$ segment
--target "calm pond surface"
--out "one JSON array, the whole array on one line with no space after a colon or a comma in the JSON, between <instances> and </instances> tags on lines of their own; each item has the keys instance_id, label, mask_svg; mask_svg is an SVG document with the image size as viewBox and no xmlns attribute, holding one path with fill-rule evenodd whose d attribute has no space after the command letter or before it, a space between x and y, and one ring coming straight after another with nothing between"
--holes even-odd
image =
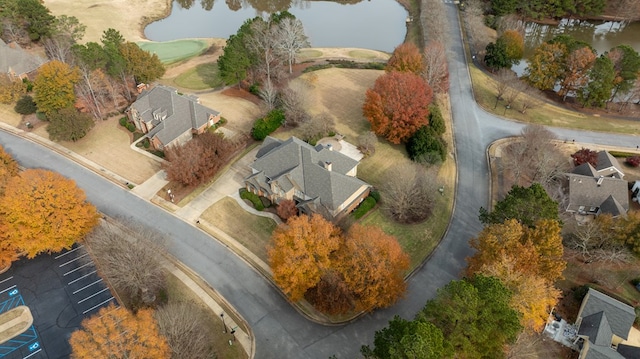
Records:
<instances>
[{"instance_id":1,"label":"calm pond surface","mask_svg":"<svg viewBox=\"0 0 640 359\"><path fill-rule=\"evenodd\" d=\"M403 42L406 32L407 11L394 0L374 0L370 1L361 1L355 4L342 4L326 1L299 1L287 10L301 20L312 47L357 47L392 52L394 48ZM260 0L264 3L253 5L246 2L241 3L230 0L215 3L206 0L202 0L210 10L206 10L198 1L187 9L183 8L174 0L170 16L162 20L152 23L145 28L145 36L151 41L165 41L186 38L228 38L231 34L235 34L245 20L262 15L267 16L271 12L286 10L290 3L280 4L273 6L272 2Z\"/></svg>"},{"instance_id":2,"label":"calm pond surface","mask_svg":"<svg viewBox=\"0 0 640 359\"><path fill-rule=\"evenodd\" d=\"M570 35L579 40L587 42L596 50L598 55L608 51L612 48L622 44L627 44L640 53L640 22L632 22L634 23L609 21L604 22L600 21L583 21L572 19L563 19L559 25L543 25L528 21L525 25L525 59L532 55L535 48L542 42L549 40L558 35L565 34ZM522 60L518 65L514 65L512 68L519 76L524 74L524 70L527 66L526 60Z\"/></svg>"}]
</instances>

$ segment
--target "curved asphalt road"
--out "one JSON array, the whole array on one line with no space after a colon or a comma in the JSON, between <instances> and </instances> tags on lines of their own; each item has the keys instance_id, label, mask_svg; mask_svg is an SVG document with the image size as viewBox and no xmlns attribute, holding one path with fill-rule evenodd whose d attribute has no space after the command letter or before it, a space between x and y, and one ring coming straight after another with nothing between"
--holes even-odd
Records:
<instances>
[{"instance_id":1,"label":"curved asphalt road","mask_svg":"<svg viewBox=\"0 0 640 359\"><path fill-rule=\"evenodd\" d=\"M454 213L449 231L428 262L410 278L407 297L391 308L374 312L348 325L329 327L312 323L297 313L265 279L225 247L202 232L161 209L131 194L92 172L41 146L0 131L0 142L23 166L52 169L75 180L86 192L90 201L107 215L132 217L157 229L171 238L170 251L220 292L240 313L252 328L256 338L256 358L290 358L294 359L313 358L325 359L334 354L339 358L357 358L361 345L372 343L374 331L384 327L395 314L411 319L435 293L437 289L458 276L465 263L463 259L471 253L466 242L482 228L477 219L478 208L488 203L488 172L485 154L488 144L497 139L518 133L524 125L499 119L480 110L474 101L460 37L458 20L455 5L448 4L448 13L452 34L452 46L450 50L451 95L459 179ZM585 142L634 147L640 142L638 137L553 129L560 137Z\"/></svg>"}]
</instances>

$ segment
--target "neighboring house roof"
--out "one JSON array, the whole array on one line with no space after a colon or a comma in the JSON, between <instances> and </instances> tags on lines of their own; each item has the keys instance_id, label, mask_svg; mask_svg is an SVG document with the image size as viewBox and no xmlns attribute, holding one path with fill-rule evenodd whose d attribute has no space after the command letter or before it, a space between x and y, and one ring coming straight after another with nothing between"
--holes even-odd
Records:
<instances>
[{"instance_id":1,"label":"neighboring house roof","mask_svg":"<svg viewBox=\"0 0 640 359\"><path fill-rule=\"evenodd\" d=\"M154 126L149 133L149 137L157 137L160 142L164 145L168 145L182 134L193 129L197 129L206 124L211 116L219 116L219 112L199 104L196 97L190 96L186 96L178 94L176 89L167 86L157 85L151 89L140 94L137 99L130 107L136 110L141 121L152 124Z\"/></svg>"},{"instance_id":2,"label":"neighboring house roof","mask_svg":"<svg viewBox=\"0 0 640 359\"><path fill-rule=\"evenodd\" d=\"M306 198L298 198L306 203L320 204L330 210L335 210L360 189L364 186L369 187L366 183L353 176L347 174L357 167L358 161L324 146L312 146L294 137L282 141L268 136L257 154L255 162L251 166L254 173L244 180L263 190L268 194L272 194L271 184L274 184L285 192L295 188L304 194Z\"/></svg>"},{"instance_id":3,"label":"neighboring house roof","mask_svg":"<svg viewBox=\"0 0 640 359\"><path fill-rule=\"evenodd\" d=\"M605 151L601 151L597 153L597 160L595 168L599 176L601 175L606 177L609 176L615 176L621 179L624 175L622 168L616 158L612 156L609 152Z\"/></svg>"},{"instance_id":4,"label":"neighboring house roof","mask_svg":"<svg viewBox=\"0 0 640 359\"><path fill-rule=\"evenodd\" d=\"M597 170L589 163L587 162L575 167L571 173L586 176L595 177L599 177Z\"/></svg>"},{"instance_id":5,"label":"neighboring house roof","mask_svg":"<svg viewBox=\"0 0 640 359\"><path fill-rule=\"evenodd\" d=\"M640 347L636 347L622 344L619 344L617 348L617 352L623 356L625 358L640 358Z\"/></svg>"},{"instance_id":6,"label":"neighboring house roof","mask_svg":"<svg viewBox=\"0 0 640 359\"><path fill-rule=\"evenodd\" d=\"M578 331L578 335L589 341L588 345L584 345L582 350L586 352L585 359L625 359L638 358L637 354L640 349L634 350L630 349L625 346L620 351L620 344L617 352L611 348L613 335L626 340L635 319L635 313L634 308L610 297L594 289L590 288L587 295L583 301L578 317L580 324ZM630 352L632 356L625 354Z\"/></svg>"},{"instance_id":7,"label":"neighboring house roof","mask_svg":"<svg viewBox=\"0 0 640 359\"><path fill-rule=\"evenodd\" d=\"M29 73L38 69L43 64L47 62L47 60L39 56L29 53L18 46L17 43L6 44L4 41L0 40L0 72L7 74L13 74L17 76Z\"/></svg>"},{"instance_id":8,"label":"neighboring house roof","mask_svg":"<svg viewBox=\"0 0 640 359\"><path fill-rule=\"evenodd\" d=\"M591 207L599 208L601 213L609 213L615 216L626 214L629 208L629 200L628 185L627 181L613 177L594 177L576 174L569 174L569 204L566 211L578 212L581 206L585 207L584 211L589 211Z\"/></svg>"}]
</instances>

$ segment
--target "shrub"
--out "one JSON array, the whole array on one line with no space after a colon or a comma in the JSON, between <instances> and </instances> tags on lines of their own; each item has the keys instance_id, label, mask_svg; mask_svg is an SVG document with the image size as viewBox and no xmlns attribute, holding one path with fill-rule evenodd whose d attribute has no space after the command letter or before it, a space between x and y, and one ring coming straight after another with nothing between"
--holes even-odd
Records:
<instances>
[{"instance_id":1,"label":"shrub","mask_svg":"<svg viewBox=\"0 0 640 359\"><path fill-rule=\"evenodd\" d=\"M256 210L260 211L264 210L264 206L259 196L253 193L248 191L245 189L241 189L240 194L241 199L246 199L250 201L253 205Z\"/></svg>"},{"instance_id":2,"label":"shrub","mask_svg":"<svg viewBox=\"0 0 640 359\"><path fill-rule=\"evenodd\" d=\"M370 192L370 197L372 197L376 202L380 202L381 197L380 196L380 192L374 190Z\"/></svg>"},{"instance_id":3,"label":"shrub","mask_svg":"<svg viewBox=\"0 0 640 359\"><path fill-rule=\"evenodd\" d=\"M573 159L575 167L581 165L585 163L590 163L594 168L597 164L597 152L586 148L583 148L571 155Z\"/></svg>"},{"instance_id":4,"label":"shrub","mask_svg":"<svg viewBox=\"0 0 640 359\"><path fill-rule=\"evenodd\" d=\"M637 154L636 153L620 151L608 151L611 156L618 158L623 158L637 156Z\"/></svg>"},{"instance_id":5,"label":"shrub","mask_svg":"<svg viewBox=\"0 0 640 359\"><path fill-rule=\"evenodd\" d=\"M31 81L27 78L23 78L22 81L26 86L26 91L28 92L32 92L33 90L33 82Z\"/></svg>"},{"instance_id":6,"label":"shrub","mask_svg":"<svg viewBox=\"0 0 640 359\"><path fill-rule=\"evenodd\" d=\"M47 121L48 120L45 113L41 112L36 112L36 116L39 120L43 121Z\"/></svg>"},{"instance_id":7,"label":"shrub","mask_svg":"<svg viewBox=\"0 0 640 359\"><path fill-rule=\"evenodd\" d=\"M259 96L260 94L260 88L259 84L252 84L249 88L249 92L254 95Z\"/></svg>"},{"instance_id":8,"label":"shrub","mask_svg":"<svg viewBox=\"0 0 640 359\"><path fill-rule=\"evenodd\" d=\"M127 117L126 116L119 119L119 124L124 127L126 127L128 122L129 122Z\"/></svg>"},{"instance_id":9,"label":"shrub","mask_svg":"<svg viewBox=\"0 0 640 359\"><path fill-rule=\"evenodd\" d=\"M373 208L374 208L376 204L376 200L371 196L370 196L360 203L360 204L352 213L355 218L355 219L359 219L362 217L367 213Z\"/></svg>"},{"instance_id":10,"label":"shrub","mask_svg":"<svg viewBox=\"0 0 640 359\"><path fill-rule=\"evenodd\" d=\"M634 286L638 286L636 285L640 284L640 278L635 278L631 280L631 284Z\"/></svg>"},{"instance_id":11,"label":"shrub","mask_svg":"<svg viewBox=\"0 0 640 359\"><path fill-rule=\"evenodd\" d=\"M640 166L640 156L633 156L631 157L627 157L625 161L625 163L632 167L636 167Z\"/></svg>"},{"instance_id":12,"label":"shrub","mask_svg":"<svg viewBox=\"0 0 640 359\"><path fill-rule=\"evenodd\" d=\"M446 151L447 147L445 141L435 132L433 128L427 126L423 126L413 135L410 138L406 145L407 152L412 161L420 163L427 163L434 164L446 160Z\"/></svg>"},{"instance_id":13,"label":"shrub","mask_svg":"<svg viewBox=\"0 0 640 359\"><path fill-rule=\"evenodd\" d=\"M581 302L584 298L588 292L591 287L590 285L586 284L581 286L573 288L573 293L574 299Z\"/></svg>"},{"instance_id":14,"label":"shrub","mask_svg":"<svg viewBox=\"0 0 640 359\"><path fill-rule=\"evenodd\" d=\"M126 127L129 131L133 133L134 132L136 131L136 128L134 124L129 122L130 123L127 123Z\"/></svg>"},{"instance_id":15,"label":"shrub","mask_svg":"<svg viewBox=\"0 0 640 359\"><path fill-rule=\"evenodd\" d=\"M433 129L436 134L441 135L445 133L446 129L443 117L441 112L438 106L433 104L429 106L429 126Z\"/></svg>"},{"instance_id":16,"label":"shrub","mask_svg":"<svg viewBox=\"0 0 640 359\"><path fill-rule=\"evenodd\" d=\"M278 204L276 213L283 221L287 221L290 217L297 216L298 214L298 210L294 201L292 200L283 200Z\"/></svg>"},{"instance_id":17,"label":"shrub","mask_svg":"<svg viewBox=\"0 0 640 359\"><path fill-rule=\"evenodd\" d=\"M276 109L271 111L265 118L256 120L252 129L251 133L253 138L260 141L265 139L266 137L277 129L283 124L285 119L284 112Z\"/></svg>"},{"instance_id":18,"label":"shrub","mask_svg":"<svg viewBox=\"0 0 640 359\"><path fill-rule=\"evenodd\" d=\"M27 95L26 95L17 101L17 102L14 108L15 112L20 113L18 114L26 115L35 113L37 111L37 107L31 96Z\"/></svg>"}]
</instances>

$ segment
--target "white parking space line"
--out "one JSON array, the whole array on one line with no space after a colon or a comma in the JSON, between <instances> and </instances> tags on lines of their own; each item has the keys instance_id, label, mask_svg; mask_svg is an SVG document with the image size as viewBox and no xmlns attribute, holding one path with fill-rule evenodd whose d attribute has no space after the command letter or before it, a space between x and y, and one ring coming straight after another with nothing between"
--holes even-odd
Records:
<instances>
[{"instance_id":1,"label":"white parking space line","mask_svg":"<svg viewBox=\"0 0 640 359\"><path fill-rule=\"evenodd\" d=\"M5 279L1 281L0 280L0 284L1 284L14 278L13 277L13 276L10 277Z\"/></svg>"},{"instance_id":2,"label":"white parking space line","mask_svg":"<svg viewBox=\"0 0 640 359\"><path fill-rule=\"evenodd\" d=\"M78 300L78 305L79 304L98 295L108 290L108 288L105 288L101 290L79 301Z\"/></svg>"},{"instance_id":3,"label":"white parking space line","mask_svg":"<svg viewBox=\"0 0 640 359\"><path fill-rule=\"evenodd\" d=\"M43 350L41 349L39 349L34 352L22 358L25 359L29 358L31 357L36 354L37 354Z\"/></svg>"},{"instance_id":4,"label":"white parking space line","mask_svg":"<svg viewBox=\"0 0 640 359\"><path fill-rule=\"evenodd\" d=\"M70 285L83 279L97 272L97 270L94 270L90 272L68 283L68 285Z\"/></svg>"},{"instance_id":5,"label":"white parking space line","mask_svg":"<svg viewBox=\"0 0 640 359\"><path fill-rule=\"evenodd\" d=\"M79 249L83 248L83 245L79 245L79 246L62 254L55 257L53 258L58 259L62 257L65 256L70 253L74 252Z\"/></svg>"},{"instance_id":6,"label":"white parking space line","mask_svg":"<svg viewBox=\"0 0 640 359\"><path fill-rule=\"evenodd\" d=\"M10 290L16 288L16 285L13 285L1 291L0 290L0 294Z\"/></svg>"},{"instance_id":7,"label":"white parking space line","mask_svg":"<svg viewBox=\"0 0 640 359\"><path fill-rule=\"evenodd\" d=\"M72 294L76 294L81 291L94 285L98 283L102 282L102 278L101 278L96 281L77 290L72 293Z\"/></svg>"},{"instance_id":8,"label":"white parking space line","mask_svg":"<svg viewBox=\"0 0 640 359\"><path fill-rule=\"evenodd\" d=\"M85 314L105 304L115 298L111 297L110 298L95 306L89 309L84 311L83 314Z\"/></svg>"},{"instance_id":9,"label":"white parking space line","mask_svg":"<svg viewBox=\"0 0 640 359\"><path fill-rule=\"evenodd\" d=\"M71 260L60 265L59 266L60 268L74 262L79 259L88 255L88 253L85 253Z\"/></svg>"},{"instance_id":10,"label":"white parking space line","mask_svg":"<svg viewBox=\"0 0 640 359\"><path fill-rule=\"evenodd\" d=\"M87 263L74 269L63 274L63 276L67 276L69 274L73 273L78 270L87 266L91 266L93 263Z\"/></svg>"},{"instance_id":11,"label":"white parking space line","mask_svg":"<svg viewBox=\"0 0 640 359\"><path fill-rule=\"evenodd\" d=\"M38 350L30 354L25 357L22 358L25 359L29 358L38 353L42 351L42 349L38 349Z\"/></svg>"}]
</instances>

